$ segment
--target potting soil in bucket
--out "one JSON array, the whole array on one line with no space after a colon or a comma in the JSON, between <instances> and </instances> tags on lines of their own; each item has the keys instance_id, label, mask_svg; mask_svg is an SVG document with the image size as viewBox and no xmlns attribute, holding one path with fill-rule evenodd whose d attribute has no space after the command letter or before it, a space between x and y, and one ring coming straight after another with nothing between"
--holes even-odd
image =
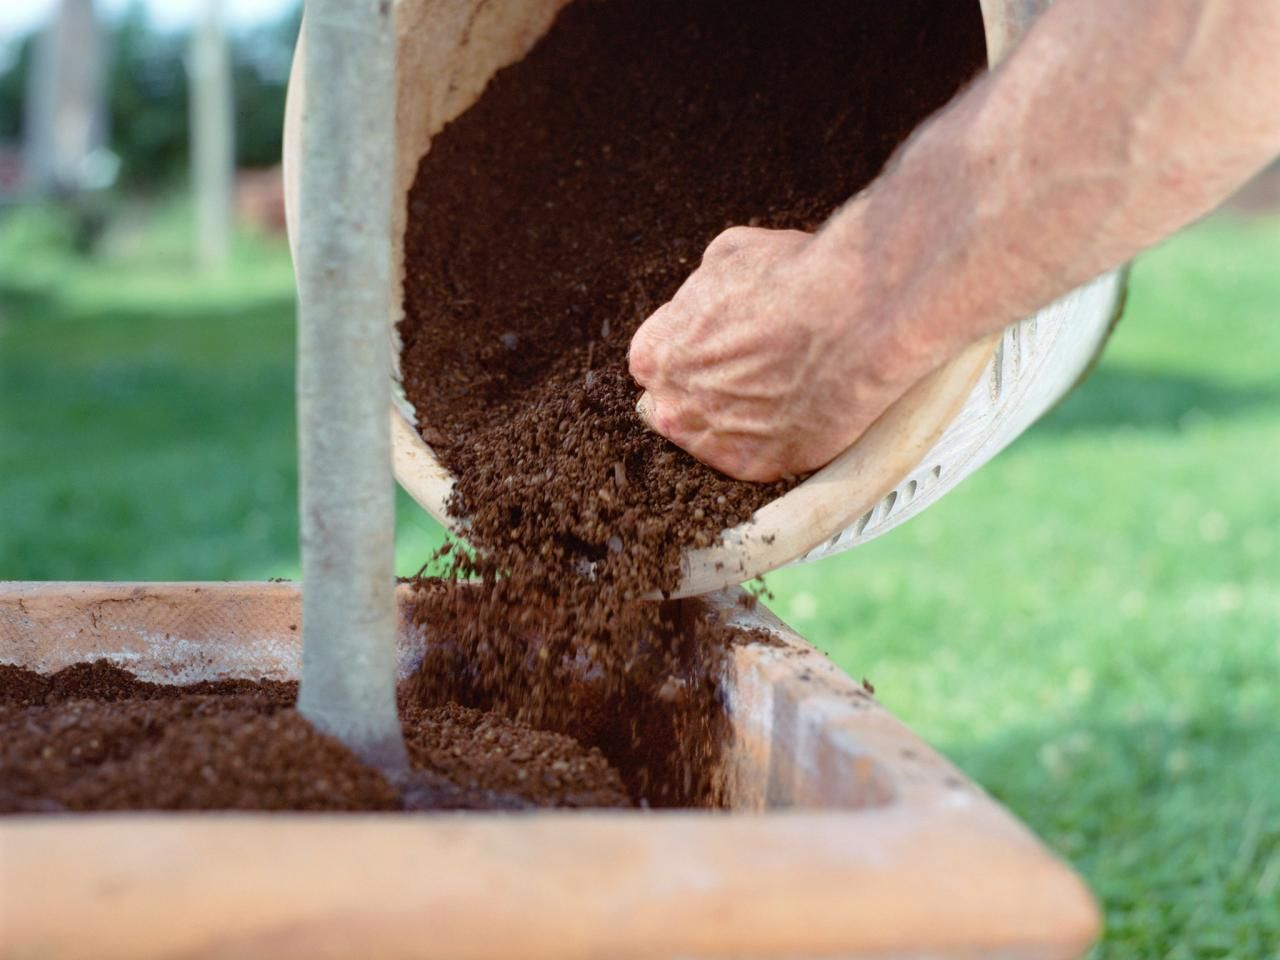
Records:
<instances>
[{"instance_id":1,"label":"potting soil in bucket","mask_svg":"<svg viewBox=\"0 0 1280 960\"><path fill-rule=\"evenodd\" d=\"M479 100L432 139L408 198L401 364L405 390L429 443L456 480L450 511L466 521L476 557L454 554L454 576L483 576L484 590L467 614L452 658L466 667L481 698L537 726L559 728L581 709L567 678L587 661L619 704L629 697L619 691L661 692L675 703L674 732L685 768L652 779L649 802L678 804L714 795L715 739L707 718L720 714L714 670L688 671L684 634L670 629L670 609L637 598L652 589L675 588L682 548L706 546L788 488L788 482L754 486L719 475L642 426L634 410L640 390L627 373L626 349L637 326L676 291L716 234L735 223L811 230L873 178L913 127L946 102L986 62L981 16L977 3L738 0L610 0L571 3L528 57L494 75ZM452 672L443 662L422 670L418 694L435 703ZM462 595L427 590L420 605L427 621ZM715 657L724 642L703 632L694 639L702 662ZM540 657L530 659L520 633L538 635ZM517 637L514 649L495 638Z\"/></svg>"}]
</instances>

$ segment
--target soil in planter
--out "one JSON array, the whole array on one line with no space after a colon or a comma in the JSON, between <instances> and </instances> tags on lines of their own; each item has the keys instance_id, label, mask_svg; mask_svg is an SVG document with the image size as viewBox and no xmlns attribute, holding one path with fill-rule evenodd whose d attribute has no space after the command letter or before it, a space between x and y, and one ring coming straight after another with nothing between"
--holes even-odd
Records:
<instances>
[{"instance_id":1,"label":"soil in planter","mask_svg":"<svg viewBox=\"0 0 1280 960\"><path fill-rule=\"evenodd\" d=\"M406 743L417 774L410 789L404 791L364 765L340 743L315 731L294 709L296 683L237 680L173 687L144 682L104 661L78 664L50 676L0 664L0 813L160 809L177 810L274 810L521 809L537 807L614 807L631 805L619 774L596 749L586 749L566 735L536 730L494 714L452 704L429 709L405 699L400 708Z\"/></svg>"},{"instance_id":2,"label":"soil in planter","mask_svg":"<svg viewBox=\"0 0 1280 960\"><path fill-rule=\"evenodd\" d=\"M633 802L642 806L717 807L724 801L719 763L731 733L731 720L719 693L733 645L777 641L770 635L723 625L715 609L698 598L656 604L631 603L612 610L612 621L579 633L570 624L573 609L534 598L517 606L512 594L529 587L517 574L474 589L458 589L444 581L419 580L414 614L433 637L412 687L416 702L427 705L455 702L513 717L532 718L536 726L566 734L585 746L599 749L619 772ZM607 600L587 612L602 618L609 612Z\"/></svg>"},{"instance_id":3,"label":"soil in planter","mask_svg":"<svg viewBox=\"0 0 1280 960\"><path fill-rule=\"evenodd\" d=\"M434 652L417 681L418 701L436 705L457 694L458 676L466 679L465 698L550 729L566 729L588 704L617 717L615 736L628 740L632 796L659 804L715 803L723 712L718 693L728 637L677 606L637 601L646 590L675 588L682 548L708 545L796 481L757 485L732 482L645 429L633 411L640 390L626 372L626 347L639 324L674 293L716 234L734 224L811 230L874 177L900 142L986 63L978 3L745 0L577 0L524 59L498 72L476 103L436 135L409 192L402 362L405 389L429 442L457 480L450 511L467 519L476 556L456 557L452 575L483 578L480 597L424 586L418 617L456 623L453 645ZM637 703L673 703L657 728L629 721Z\"/></svg>"}]
</instances>

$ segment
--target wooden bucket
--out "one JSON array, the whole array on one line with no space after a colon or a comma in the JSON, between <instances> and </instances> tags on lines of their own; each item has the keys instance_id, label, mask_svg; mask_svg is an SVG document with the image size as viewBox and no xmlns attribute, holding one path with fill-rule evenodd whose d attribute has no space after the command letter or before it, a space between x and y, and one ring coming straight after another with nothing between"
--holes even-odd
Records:
<instances>
[{"instance_id":1,"label":"wooden bucket","mask_svg":"<svg viewBox=\"0 0 1280 960\"><path fill-rule=\"evenodd\" d=\"M89 959L338 957L586 960L590 958L1002 958L1006 960L1069 960L1084 953L1100 928L1097 910L1082 882L1009 814L884 710L869 693L762 608L741 610L736 592L707 597L704 608L774 635L775 643L738 646L722 683L732 734L727 753L730 812L701 810L430 814L137 813L0 817L0 956ZM301 664L300 595L295 583L142 584L0 583L0 660L48 673L83 660L103 658L150 681L179 683L234 677L296 679ZM409 622L409 588L401 587L399 646L402 675L411 669L432 637Z\"/></svg>"},{"instance_id":2,"label":"wooden bucket","mask_svg":"<svg viewBox=\"0 0 1280 960\"><path fill-rule=\"evenodd\" d=\"M790 563L814 560L864 543L920 512L993 457L1066 394L1088 368L1105 341L1122 301L1123 274L1106 274L1001 334L976 344L912 389L846 452L791 491L760 509L747 523L726 532L720 544L685 552L679 596L703 593L747 580ZM396 0L397 83L394 197L391 235L393 324L401 319L407 193L433 136L478 100L490 76L527 55L569 0ZM394 471L405 491L446 527L462 532L446 507L453 480L418 431L416 415L400 392L391 412ZM1026 31L1049 0L970 0L981 5L990 64L998 62ZM299 154L305 93L299 56L295 61L285 126L284 176L291 235L296 235Z\"/></svg>"}]
</instances>

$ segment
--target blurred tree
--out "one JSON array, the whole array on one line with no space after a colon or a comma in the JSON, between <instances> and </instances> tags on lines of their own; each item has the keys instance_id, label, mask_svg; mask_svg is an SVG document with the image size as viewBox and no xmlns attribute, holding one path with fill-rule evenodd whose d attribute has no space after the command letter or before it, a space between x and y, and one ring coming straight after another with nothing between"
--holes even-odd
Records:
<instances>
[{"instance_id":1,"label":"blurred tree","mask_svg":"<svg viewBox=\"0 0 1280 960\"><path fill-rule=\"evenodd\" d=\"M122 160L121 178L129 187L142 188L170 185L187 177L189 149L188 96L185 59L190 45L187 34L160 31L151 23L144 5L136 0L118 19L107 25L107 89L110 147ZM279 163L284 102L289 68L301 18L301 5L276 21L230 34L236 135L236 158L239 166L270 166ZM18 140L23 130L22 106L30 76L31 38L21 41L7 61L0 55L0 140Z\"/></svg>"},{"instance_id":2,"label":"blurred tree","mask_svg":"<svg viewBox=\"0 0 1280 960\"><path fill-rule=\"evenodd\" d=\"M135 0L112 29L108 80L111 147L122 159L122 177L130 184L161 184L185 173L188 156L188 93L185 63L187 44L185 36L154 31L143 3Z\"/></svg>"},{"instance_id":3,"label":"blurred tree","mask_svg":"<svg viewBox=\"0 0 1280 960\"><path fill-rule=\"evenodd\" d=\"M26 79L29 75L34 54L36 35L31 34L13 42L9 50L0 52L5 55L0 57L0 143L18 143L23 131L23 118L26 96Z\"/></svg>"},{"instance_id":4,"label":"blurred tree","mask_svg":"<svg viewBox=\"0 0 1280 960\"><path fill-rule=\"evenodd\" d=\"M196 211L195 240L197 263L207 272L225 267L229 248L233 188L235 173L232 86L229 52L222 20L224 0L203 0L202 16L193 32L188 67L191 126L191 178Z\"/></svg>"},{"instance_id":5,"label":"blurred tree","mask_svg":"<svg viewBox=\"0 0 1280 960\"><path fill-rule=\"evenodd\" d=\"M255 167L271 166L280 162L282 126L287 85L294 47L300 31L302 8L298 6L273 23L233 39L233 79L238 162L240 166Z\"/></svg>"},{"instance_id":6,"label":"blurred tree","mask_svg":"<svg viewBox=\"0 0 1280 960\"><path fill-rule=\"evenodd\" d=\"M24 177L30 188L43 197L52 194L68 196L105 184L96 183L89 168L94 155L103 145L105 116L101 62L102 33L92 0L61 0L51 20L37 39L28 76L24 117Z\"/></svg>"}]
</instances>

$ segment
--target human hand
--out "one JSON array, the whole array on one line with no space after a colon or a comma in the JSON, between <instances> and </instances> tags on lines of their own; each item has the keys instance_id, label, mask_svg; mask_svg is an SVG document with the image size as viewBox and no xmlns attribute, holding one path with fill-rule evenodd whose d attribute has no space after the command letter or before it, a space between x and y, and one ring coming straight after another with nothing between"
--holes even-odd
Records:
<instances>
[{"instance_id":1,"label":"human hand","mask_svg":"<svg viewBox=\"0 0 1280 960\"><path fill-rule=\"evenodd\" d=\"M858 265L828 253L817 236L797 231L734 227L719 235L707 248L701 264L671 299L637 330L630 348L630 373L645 390L637 409L650 427L709 465L737 479L762 482L815 470L842 452L897 398L929 369L922 358L901 349L904 339L888 320L887 304L872 302L882 291L857 272Z\"/></svg>"}]
</instances>

